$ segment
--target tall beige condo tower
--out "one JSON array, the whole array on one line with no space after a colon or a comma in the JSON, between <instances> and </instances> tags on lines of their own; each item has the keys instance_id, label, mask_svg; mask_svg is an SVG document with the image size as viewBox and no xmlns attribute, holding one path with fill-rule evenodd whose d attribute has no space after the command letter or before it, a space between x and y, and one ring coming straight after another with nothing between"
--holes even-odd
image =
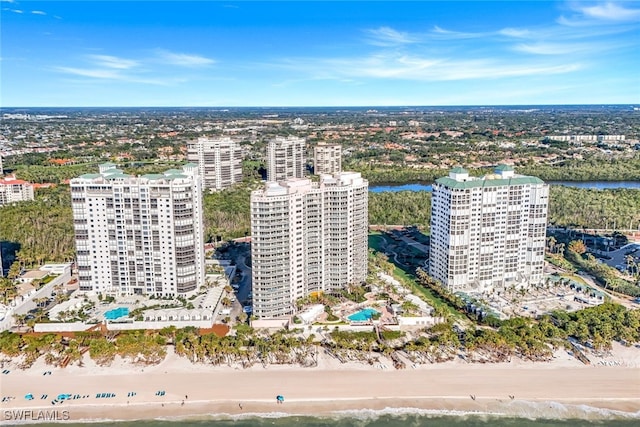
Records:
<instances>
[{"instance_id":1,"label":"tall beige condo tower","mask_svg":"<svg viewBox=\"0 0 640 427\"><path fill-rule=\"evenodd\" d=\"M204 283L204 262L201 184L196 165L186 164L182 170L172 169L160 174L150 174L137 177L125 174L112 164L102 164L99 174L86 174L70 181L80 290L98 292L111 295L144 294L160 296L190 295Z\"/></svg>"},{"instance_id":2,"label":"tall beige condo tower","mask_svg":"<svg viewBox=\"0 0 640 427\"><path fill-rule=\"evenodd\" d=\"M349 284L358 284L365 280L367 273L368 193L368 184L359 173L344 172L334 175L322 175L319 182L297 178L279 182L268 182L263 189L252 192L251 203L253 304L254 314L261 318L275 318L290 315L295 311L295 301L314 292L334 293L346 288Z\"/></svg>"},{"instance_id":3,"label":"tall beige condo tower","mask_svg":"<svg viewBox=\"0 0 640 427\"><path fill-rule=\"evenodd\" d=\"M542 282L548 206L549 188L540 178L515 174L514 169L509 166L501 165L491 174L481 177L470 177L467 171L460 167L452 169L449 176L437 179L433 186L429 269L430 275L451 291L483 291L512 286L523 287Z\"/></svg>"},{"instance_id":4,"label":"tall beige condo tower","mask_svg":"<svg viewBox=\"0 0 640 427\"><path fill-rule=\"evenodd\" d=\"M306 141L302 138L290 136L286 138L282 137L277 137L269 141L267 148L267 181L283 181L292 178L303 178L306 164L305 151Z\"/></svg>"},{"instance_id":5,"label":"tall beige condo tower","mask_svg":"<svg viewBox=\"0 0 640 427\"><path fill-rule=\"evenodd\" d=\"M342 147L338 144L328 144L321 141L314 149L314 172L316 175L325 174L332 174L341 172L341 167Z\"/></svg>"},{"instance_id":6,"label":"tall beige condo tower","mask_svg":"<svg viewBox=\"0 0 640 427\"><path fill-rule=\"evenodd\" d=\"M220 138L210 138L202 137L187 145L187 159L197 164L204 188L214 190L219 190L231 187L235 184L241 182L243 177L242 168L242 151L239 143L228 137Z\"/></svg>"}]
</instances>

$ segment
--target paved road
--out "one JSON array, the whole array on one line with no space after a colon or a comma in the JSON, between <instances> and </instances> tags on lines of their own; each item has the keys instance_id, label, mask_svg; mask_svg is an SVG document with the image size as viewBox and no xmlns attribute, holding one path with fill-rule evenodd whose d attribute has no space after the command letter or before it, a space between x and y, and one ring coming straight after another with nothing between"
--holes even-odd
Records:
<instances>
[{"instance_id":1,"label":"paved road","mask_svg":"<svg viewBox=\"0 0 640 427\"><path fill-rule=\"evenodd\" d=\"M242 276L240 281L238 282L239 288L236 293L236 297L240 302L247 300L249 294L252 290L251 268L245 264L246 255L240 255L236 260L236 265Z\"/></svg>"},{"instance_id":2,"label":"paved road","mask_svg":"<svg viewBox=\"0 0 640 427\"><path fill-rule=\"evenodd\" d=\"M610 259L603 259L602 261L608 265L612 267L616 267L617 265L621 265L626 266L626 253L633 250L637 248L636 252L632 254L637 261L640 256L640 244L632 243L625 246L615 251L605 252L598 252L604 254L612 258Z\"/></svg>"}]
</instances>

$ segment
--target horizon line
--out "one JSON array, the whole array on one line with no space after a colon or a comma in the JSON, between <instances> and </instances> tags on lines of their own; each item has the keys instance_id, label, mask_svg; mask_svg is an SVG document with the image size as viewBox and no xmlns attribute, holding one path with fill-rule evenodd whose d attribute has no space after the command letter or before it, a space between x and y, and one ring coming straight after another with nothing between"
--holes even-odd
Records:
<instances>
[{"instance_id":1,"label":"horizon line","mask_svg":"<svg viewBox=\"0 0 640 427\"><path fill-rule=\"evenodd\" d=\"M444 105L428 104L410 104L388 105L381 104L353 105L287 105L283 106L267 105L245 105L239 106L221 105L217 106L195 105L143 105L131 106L105 105L63 106L46 105L34 106L0 106L0 110L9 109L61 108L226 108L272 108L276 109L289 108L368 108L372 107L385 108L405 108L428 107L432 108L451 107L534 107L563 106L629 106L640 105L640 102L636 103L586 103L546 104L542 103L522 104L448 104Z\"/></svg>"}]
</instances>

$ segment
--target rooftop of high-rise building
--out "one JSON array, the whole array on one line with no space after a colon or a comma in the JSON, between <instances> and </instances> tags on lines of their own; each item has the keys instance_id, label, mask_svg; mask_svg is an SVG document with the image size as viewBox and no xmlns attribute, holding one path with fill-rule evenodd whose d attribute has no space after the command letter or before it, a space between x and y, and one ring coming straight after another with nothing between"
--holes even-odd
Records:
<instances>
[{"instance_id":1,"label":"rooftop of high-rise building","mask_svg":"<svg viewBox=\"0 0 640 427\"><path fill-rule=\"evenodd\" d=\"M470 176L468 171L461 167L456 167L451 170L448 177L437 178L436 183L450 188L459 189L513 185L538 184L544 184L544 181L536 177L516 174L514 168L508 165L501 164L494 168L494 172L480 177L476 177Z\"/></svg>"}]
</instances>

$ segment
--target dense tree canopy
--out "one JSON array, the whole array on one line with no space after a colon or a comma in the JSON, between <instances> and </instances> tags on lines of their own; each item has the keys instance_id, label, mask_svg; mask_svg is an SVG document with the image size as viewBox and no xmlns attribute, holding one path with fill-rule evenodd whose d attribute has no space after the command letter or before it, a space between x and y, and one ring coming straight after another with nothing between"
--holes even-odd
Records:
<instances>
[{"instance_id":1,"label":"dense tree canopy","mask_svg":"<svg viewBox=\"0 0 640 427\"><path fill-rule=\"evenodd\" d=\"M24 265L33 265L46 261L66 261L74 258L73 220L68 186L62 186L36 190L36 200L0 208L0 240L11 242L20 246L20 258ZM581 189L559 186L551 186L549 209L549 224L581 228L611 228L615 225L617 229L637 228L640 223L640 190L626 189L604 190ZM205 193L203 197L205 234L205 241L225 240L250 235L250 192L253 187L249 184L242 184L234 188L213 193ZM431 194L427 192L369 193L369 224L390 225L416 225L428 230L431 213Z\"/></svg>"},{"instance_id":2,"label":"dense tree canopy","mask_svg":"<svg viewBox=\"0 0 640 427\"><path fill-rule=\"evenodd\" d=\"M640 190L630 189L609 189L605 190L583 189L553 185L550 192L549 213L549 223L559 226L594 228L613 228L614 226L618 229L638 228L640 220Z\"/></svg>"},{"instance_id":3,"label":"dense tree canopy","mask_svg":"<svg viewBox=\"0 0 640 427\"><path fill-rule=\"evenodd\" d=\"M390 192L369 194L369 220L370 224L387 225L415 225L428 226L430 220L431 208L431 193L421 192L404 191L395 193Z\"/></svg>"},{"instance_id":4,"label":"dense tree canopy","mask_svg":"<svg viewBox=\"0 0 640 427\"><path fill-rule=\"evenodd\" d=\"M46 261L69 261L75 257L75 250L73 224L70 194L68 186L60 186L55 188L37 190L35 201L22 202L0 208L0 241L6 241L19 245L18 258L24 266L32 266L41 264Z\"/></svg>"}]
</instances>

